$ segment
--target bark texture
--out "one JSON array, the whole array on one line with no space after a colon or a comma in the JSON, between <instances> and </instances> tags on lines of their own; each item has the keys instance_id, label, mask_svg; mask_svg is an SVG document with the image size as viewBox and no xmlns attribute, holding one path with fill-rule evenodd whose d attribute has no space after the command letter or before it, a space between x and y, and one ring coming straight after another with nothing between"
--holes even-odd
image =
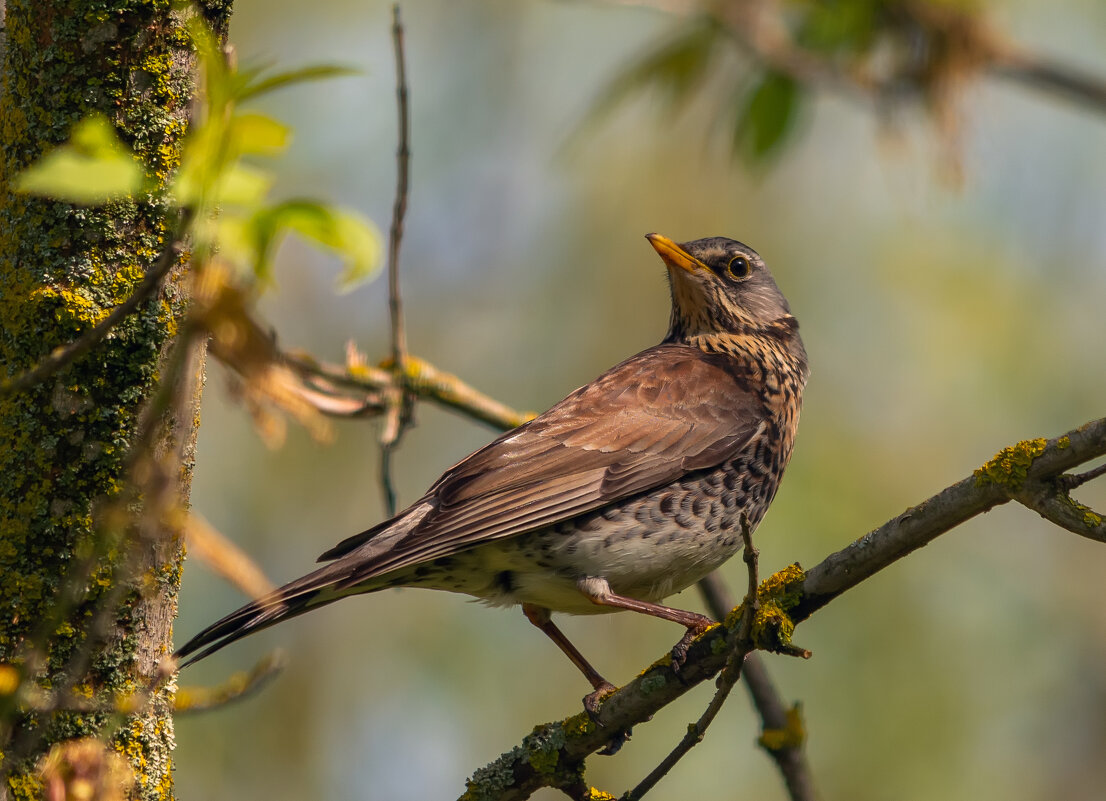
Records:
<instances>
[{"instance_id":1,"label":"bark texture","mask_svg":"<svg viewBox=\"0 0 1106 801\"><path fill-rule=\"evenodd\" d=\"M126 756L135 774L137 798L171 798L171 689L162 689L144 711L121 720L110 705L143 685L161 655L169 652L182 555L177 533L130 525L140 504L129 503L129 517L102 513L124 494L143 410L157 388L186 307L183 258L161 291L85 356L32 390L0 400L0 658L44 690L33 708L0 699L5 794L13 798L38 798L44 790L36 768L54 743L102 733L109 723L115 748ZM192 91L192 55L180 21L166 0L7 0L0 121L0 375L17 376L55 348L78 338L132 291L162 250L171 222L167 204L153 196L141 202L119 201L94 210L18 195L11 191L12 178L55 144L66 140L74 123L92 111L106 112L142 159L149 175L162 185L177 165ZM197 416L199 360L189 358L187 401L158 414L152 452L182 456L178 490L186 503ZM225 33L230 0L208 0L199 6L220 34Z\"/></svg>"}]
</instances>

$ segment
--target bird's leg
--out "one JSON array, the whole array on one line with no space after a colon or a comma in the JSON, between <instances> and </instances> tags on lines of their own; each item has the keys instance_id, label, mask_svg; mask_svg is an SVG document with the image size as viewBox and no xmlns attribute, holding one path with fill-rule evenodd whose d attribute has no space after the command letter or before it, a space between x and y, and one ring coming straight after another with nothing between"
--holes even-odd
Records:
<instances>
[{"instance_id":1,"label":"bird's leg","mask_svg":"<svg viewBox=\"0 0 1106 801\"><path fill-rule=\"evenodd\" d=\"M593 719L597 714L600 700L617 689L614 685L607 681L593 668L579 651L551 620L551 611L545 608L524 602L522 609L528 620L551 639L584 675L593 687L594 691L583 699L585 708Z\"/></svg>"},{"instance_id":2,"label":"bird's leg","mask_svg":"<svg viewBox=\"0 0 1106 801\"><path fill-rule=\"evenodd\" d=\"M694 639L716 623L710 618L700 614L664 606L619 595L613 592L605 579L597 577L588 577L577 582L579 590L594 603L598 605L614 607L642 613L681 624L686 627L686 632L671 652L673 670L679 677L681 668L686 658L688 649Z\"/></svg>"}]
</instances>

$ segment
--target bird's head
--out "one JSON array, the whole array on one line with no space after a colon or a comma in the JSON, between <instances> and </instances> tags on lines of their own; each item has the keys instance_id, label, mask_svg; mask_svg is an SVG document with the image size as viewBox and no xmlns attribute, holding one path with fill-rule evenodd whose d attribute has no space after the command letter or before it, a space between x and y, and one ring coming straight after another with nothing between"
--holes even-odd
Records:
<instances>
[{"instance_id":1,"label":"bird's head","mask_svg":"<svg viewBox=\"0 0 1106 801\"><path fill-rule=\"evenodd\" d=\"M719 336L753 334L762 331L797 328L787 302L760 256L752 248L731 239L715 237L679 243L653 232L646 237L667 265L672 297L672 316L667 341L700 341Z\"/></svg>"}]
</instances>

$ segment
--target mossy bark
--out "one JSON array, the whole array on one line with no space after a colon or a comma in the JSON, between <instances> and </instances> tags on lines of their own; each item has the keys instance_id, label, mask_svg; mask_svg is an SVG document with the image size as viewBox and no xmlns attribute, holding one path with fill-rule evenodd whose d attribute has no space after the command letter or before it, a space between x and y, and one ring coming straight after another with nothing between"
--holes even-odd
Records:
<instances>
[{"instance_id":1,"label":"mossy bark","mask_svg":"<svg viewBox=\"0 0 1106 801\"><path fill-rule=\"evenodd\" d=\"M69 687L92 708L129 695L153 673L158 656L169 652L181 558L179 536L168 531L104 540L113 525L101 515L124 490L128 460L143 409L158 386L187 303L183 259L162 290L84 357L30 391L0 400L0 663L16 664L46 691ZM155 194L139 202L120 201L96 210L13 194L12 178L50 147L66 139L74 123L93 110L107 113L143 160L149 175L163 185L177 164L192 90L192 56L179 19L166 0L7 0L0 125L0 375L16 376L57 347L78 338L132 291L163 248L172 210ZM103 733L113 716L103 711L42 711L34 715L11 699L0 699L0 727L7 794L16 799L42 796L35 767L54 742ZM144 711L112 726L114 747L126 755L136 775L138 798L171 798L171 691L162 690ZM187 499L198 389L157 423L156 449L186 454L179 474L181 499ZM231 0L207 0L199 5L219 33L225 32Z\"/></svg>"}]
</instances>

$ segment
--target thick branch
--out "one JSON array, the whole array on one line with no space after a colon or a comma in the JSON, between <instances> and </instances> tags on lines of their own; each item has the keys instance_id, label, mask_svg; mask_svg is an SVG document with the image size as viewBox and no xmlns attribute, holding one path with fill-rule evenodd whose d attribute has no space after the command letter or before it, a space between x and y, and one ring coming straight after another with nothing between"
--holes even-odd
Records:
<instances>
[{"instance_id":1,"label":"thick branch","mask_svg":"<svg viewBox=\"0 0 1106 801\"><path fill-rule=\"evenodd\" d=\"M881 526L804 574L793 599L783 571L765 582L757 596L775 592L777 598L790 598L783 608L789 621L802 621L839 595L895 561L979 513L1018 497L1027 483L1053 478L1074 466L1106 454L1106 417L1054 439L1025 441L1003 451L974 474ZM584 759L629 728L648 719L655 712L722 668L733 649L742 647L738 631L741 616L730 613L726 624L710 629L693 644L677 679L663 657L630 683L607 698L598 714L599 728L585 713L537 728L520 745L475 774L463 799L524 799L541 786L580 787ZM785 650L787 642L768 644L769 650ZM753 640L765 632L753 630Z\"/></svg>"},{"instance_id":2,"label":"thick branch","mask_svg":"<svg viewBox=\"0 0 1106 801\"><path fill-rule=\"evenodd\" d=\"M862 582L880 570L967 520L996 506L1017 498L1026 482L1057 476L1068 469L1106 453L1106 417L1046 442L1042 440L1024 442L1006 451L971 477L964 479L920 504L909 509L828 558L808 572L803 588L803 599L791 615L795 621L801 621L842 593ZM1000 458L1009 451L1015 459L1011 465L1005 465ZM1025 454L1026 464L1016 462L1019 451Z\"/></svg>"}]
</instances>

